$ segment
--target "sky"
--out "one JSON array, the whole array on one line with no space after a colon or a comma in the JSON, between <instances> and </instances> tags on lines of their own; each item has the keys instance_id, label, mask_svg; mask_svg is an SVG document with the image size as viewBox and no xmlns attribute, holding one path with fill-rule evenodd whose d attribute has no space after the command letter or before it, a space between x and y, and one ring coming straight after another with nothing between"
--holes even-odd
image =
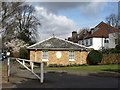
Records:
<instances>
[{"instance_id":1,"label":"sky","mask_svg":"<svg viewBox=\"0 0 120 90\"><path fill-rule=\"evenodd\" d=\"M117 14L118 12L118 7L117 2L96 2L92 1L94 2L31 2L31 3L35 8L36 12L34 13L36 17L40 20L41 24L41 25L38 29L40 36L38 40L39 41L40 41L47 38L52 36L53 35L63 38L67 38L71 36L72 31L77 31L78 33L80 29L85 28L90 28L94 27L102 21L106 22L105 21L105 18L109 16L109 15L113 13Z\"/></svg>"},{"instance_id":2,"label":"sky","mask_svg":"<svg viewBox=\"0 0 120 90\"><path fill-rule=\"evenodd\" d=\"M76 31L78 32L83 28L92 28L94 27L102 21L103 21L105 22L105 18L109 16L109 15L113 13L117 14L118 12L118 2L115 0L81 0L83 1L77 0L51 0L27 0L27 4L30 4L34 6L36 11L35 10L34 14L39 20L42 26L38 27L38 35L39 33L38 41L40 41L48 38L54 35L60 37L64 39L72 36L72 31ZM55 2L56 1L58 2Z\"/></svg>"}]
</instances>

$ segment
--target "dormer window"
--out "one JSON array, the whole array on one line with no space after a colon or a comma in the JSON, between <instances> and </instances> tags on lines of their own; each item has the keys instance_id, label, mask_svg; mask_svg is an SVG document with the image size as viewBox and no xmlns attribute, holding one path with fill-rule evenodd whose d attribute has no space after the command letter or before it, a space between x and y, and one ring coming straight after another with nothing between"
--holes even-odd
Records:
<instances>
[{"instance_id":1,"label":"dormer window","mask_svg":"<svg viewBox=\"0 0 120 90\"><path fill-rule=\"evenodd\" d=\"M95 32L100 28L94 28L94 32Z\"/></svg>"},{"instance_id":2,"label":"dormer window","mask_svg":"<svg viewBox=\"0 0 120 90\"><path fill-rule=\"evenodd\" d=\"M99 28L92 28L91 30L91 34L97 31Z\"/></svg>"}]
</instances>

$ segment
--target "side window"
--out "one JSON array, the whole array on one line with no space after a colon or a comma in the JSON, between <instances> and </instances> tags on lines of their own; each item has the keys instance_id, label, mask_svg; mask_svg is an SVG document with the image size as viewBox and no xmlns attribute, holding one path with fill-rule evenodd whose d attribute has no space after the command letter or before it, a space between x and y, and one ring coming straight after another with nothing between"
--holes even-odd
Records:
<instances>
[{"instance_id":1,"label":"side window","mask_svg":"<svg viewBox=\"0 0 120 90\"><path fill-rule=\"evenodd\" d=\"M48 61L48 51L42 51L42 60L44 61Z\"/></svg>"},{"instance_id":2,"label":"side window","mask_svg":"<svg viewBox=\"0 0 120 90\"><path fill-rule=\"evenodd\" d=\"M74 51L69 51L69 61L74 61L75 55L74 56Z\"/></svg>"},{"instance_id":3,"label":"side window","mask_svg":"<svg viewBox=\"0 0 120 90\"><path fill-rule=\"evenodd\" d=\"M92 45L92 37L90 40L90 45Z\"/></svg>"},{"instance_id":4,"label":"side window","mask_svg":"<svg viewBox=\"0 0 120 90\"><path fill-rule=\"evenodd\" d=\"M84 45L84 41L82 39L82 45Z\"/></svg>"},{"instance_id":5,"label":"side window","mask_svg":"<svg viewBox=\"0 0 120 90\"><path fill-rule=\"evenodd\" d=\"M86 47L88 44L88 39L86 39Z\"/></svg>"}]
</instances>

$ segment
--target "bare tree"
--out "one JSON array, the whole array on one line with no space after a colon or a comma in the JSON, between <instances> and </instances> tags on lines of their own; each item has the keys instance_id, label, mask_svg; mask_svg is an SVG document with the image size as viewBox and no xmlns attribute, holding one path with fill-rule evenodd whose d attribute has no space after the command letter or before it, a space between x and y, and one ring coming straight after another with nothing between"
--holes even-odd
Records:
<instances>
[{"instance_id":1,"label":"bare tree","mask_svg":"<svg viewBox=\"0 0 120 90\"><path fill-rule=\"evenodd\" d=\"M3 42L8 40L8 41L14 38L16 38L21 39L27 43L28 43L32 40L36 41L35 40L38 33L37 32L37 26L40 25L39 20L35 17L34 12L35 10L33 9L35 8L29 5L23 3L25 2L2 2L2 9L0 10L2 18L0 19L1 23L1 25L3 32L2 37L4 41Z\"/></svg>"},{"instance_id":2,"label":"bare tree","mask_svg":"<svg viewBox=\"0 0 120 90\"><path fill-rule=\"evenodd\" d=\"M2 52L5 47L4 42L9 41L11 38L12 37L14 36L14 29L12 28L16 27L16 22L15 24L16 20L15 18L16 12L18 9L18 7L19 9L22 4L22 2L1 2L0 15L0 33L2 36L2 40L1 38L2 42L2 45L1 43L2 47Z\"/></svg>"},{"instance_id":3,"label":"bare tree","mask_svg":"<svg viewBox=\"0 0 120 90\"><path fill-rule=\"evenodd\" d=\"M38 34L37 30L37 26L41 24L40 23L39 20L35 17L34 12L34 7L30 6L31 5L26 4L23 2L2 2L2 9L1 7L0 12L2 14L0 14L2 18L0 18L0 24L2 28L2 31L0 31L2 34L2 44L5 44L1 46L3 46L4 49L6 47L4 47L7 43L8 42L12 41L10 40L18 39L22 40L29 44L34 43L36 41L36 37Z\"/></svg>"},{"instance_id":4,"label":"bare tree","mask_svg":"<svg viewBox=\"0 0 120 90\"><path fill-rule=\"evenodd\" d=\"M113 27L116 27L114 28L118 29L117 36L118 44L120 48L120 29L119 31L120 27L120 15L119 14L120 12L118 7L118 15L114 14L110 14L107 18L106 16L106 22ZM119 1L118 6L119 8L120 3Z\"/></svg>"},{"instance_id":5,"label":"bare tree","mask_svg":"<svg viewBox=\"0 0 120 90\"><path fill-rule=\"evenodd\" d=\"M18 7L19 9L22 4L22 2L2 2L2 9L0 11L2 19L1 17L0 20L0 24L1 26L0 27L2 27L2 31L0 32L4 33L2 35L3 41L5 38L5 40L9 38L10 38L11 34L13 37L13 33L14 31L13 30L15 29L13 29L16 25L15 21L16 23L15 15L16 17L16 12L18 9Z\"/></svg>"},{"instance_id":6,"label":"bare tree","mask_svg":"<svg viewBox=\"0 0 120 90\"><path fill-rule=\"evenodd\" d=\"M40 24L39 20L36 18L34 14L33 14L35 10L33 9L35 8L30 5L26 5L24 6L18 10L18 12L16 16L17 24L16 30L17 32L17 38L21 39L27 43L29 43L34 39L35 41L38 34L37 30L37 26L41 25Z\"/></svg>"},{"instance_id":7,"label":"bare tree","mask_svg":"<svg viewBox=\"0 0 120 90\"><path fill-rule=\"evenodd\" d=\"M118 16L115 14L110 14L107 18L106 16L106 20L107 24L111 25L113 27L117 28L118 26Z\"/></svg>"}]
</instances>

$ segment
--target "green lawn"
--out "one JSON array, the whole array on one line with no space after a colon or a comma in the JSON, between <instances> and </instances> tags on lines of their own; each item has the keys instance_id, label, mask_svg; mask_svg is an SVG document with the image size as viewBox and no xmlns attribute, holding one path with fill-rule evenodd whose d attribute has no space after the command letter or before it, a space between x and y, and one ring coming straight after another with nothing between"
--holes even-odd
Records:
<instances>
[{"instance_id":1,"label":"green lawn","mask_svg":"<svg viewBox=\"0 0 120 90\"><path fill-rule=\"evenodd\" d=\"M82 66L78 66L64 67L46 67L45 70L80 70L85 71L83 70L88 71L106 71L119 72L120 74L120 64L116 65L118 64L112 64L110 65L90 65ZM118 69L118 67L119 67L119 68Z\"/></svg>"}]
</instances>

